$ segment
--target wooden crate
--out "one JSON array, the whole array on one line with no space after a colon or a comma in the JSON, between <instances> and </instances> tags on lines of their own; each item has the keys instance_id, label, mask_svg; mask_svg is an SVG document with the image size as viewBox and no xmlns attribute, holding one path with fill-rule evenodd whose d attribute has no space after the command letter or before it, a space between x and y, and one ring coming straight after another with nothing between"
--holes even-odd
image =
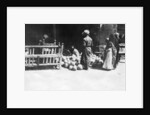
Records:
<instances>
[{"instance_id":1,"label":"wooden crate","mask_svg":"<svg viewBox=\"0 0 150 115\"><path fill-rule=\"evenodd\" d=\"M50 65L57 66L58 70L59 69L61 68L61 64L63 51L63 44L56 45L52 44L54 45L27 45L25 46L26 50L25 57L25 67L31 67L46 66Z\"/></svg>"}]
</instances>

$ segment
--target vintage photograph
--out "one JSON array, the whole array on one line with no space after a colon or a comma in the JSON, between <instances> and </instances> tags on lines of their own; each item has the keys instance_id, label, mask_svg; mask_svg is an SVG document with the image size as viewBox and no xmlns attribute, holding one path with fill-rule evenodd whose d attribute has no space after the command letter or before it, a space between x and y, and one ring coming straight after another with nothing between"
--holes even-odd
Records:
<instances>
[{"instance_id":1,"label":"vintage photograph","mask_svg":"<svg viewBox=\"0 0 150 115\"><path fill-rule=\"evenodd\" d=\"M25 24L25 66L24 87L25 91L126 91L126 78L125 49L125 24Z\"/></svg>"}]
</instances>

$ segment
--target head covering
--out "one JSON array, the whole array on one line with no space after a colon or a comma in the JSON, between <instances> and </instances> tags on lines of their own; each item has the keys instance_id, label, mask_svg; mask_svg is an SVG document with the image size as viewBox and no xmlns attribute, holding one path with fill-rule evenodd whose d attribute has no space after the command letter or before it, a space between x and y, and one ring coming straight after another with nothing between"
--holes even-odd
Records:
<instances>
[{"instance_id":1,"label":"head covering","mask_svg":"<svg viewBox=\"0 0 150 115\"><path fill-rule=\"evenodd\" d=\"M107 37L106 40L109 40L109 37Z\"/></svg>"},{"instance_id":2,"label":"head covering","mask_svg":"<svg viewBox=\"0 0 150 115\"><path fill-rule=\"evenodd\" d=\"M89 35L90 33L90 31L86 29L86 30L83 31L82 34L86 34Z\"/></svg>"},{"instance_id":3,"label":"head covering","mask_svg":"<svg viewBox=\"0 0 150 115\"><path fill-rule=\"evenodd\" d=\"M73 50L75 48L73 44L71 47Z\"/></svg>"},{"instance_id":4,"label":"head covering","mask_svg":"<svg viewBox=\"0 0 150 115\"><path fill-rule=\"evenodd\" d=\"M47 36L49 35L45 34L43 35L44 39L47 39L49 37Z\"/></svg>"}]
</instances>

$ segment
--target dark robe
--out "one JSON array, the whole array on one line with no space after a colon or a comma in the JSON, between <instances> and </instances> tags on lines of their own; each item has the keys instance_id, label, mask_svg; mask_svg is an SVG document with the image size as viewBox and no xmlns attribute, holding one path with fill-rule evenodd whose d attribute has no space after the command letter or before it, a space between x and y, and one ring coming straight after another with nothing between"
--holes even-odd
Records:
<instances>
[{"instance_id":1,"label":"dark robe","mask_svg":"<svg viewBox=\"0 0 150 115\"><path fill-rule=\"evenodd\" d=\"M92 48L91 47L93 46L93 42L91 38L92 37L86 36L83 40L83 47L82 51L81 64L85 67L83 68L88 69L90 62L90 60L92 52Z\"/></svg>"},{"instance_id":2,"label":"dark robe","mask_svg":"<svg viewBox=\"0 0 150 115\"><path fill-rule=\"evenodd\" d=\"M115 33L113 34L111 34L109 38L110 38L110 40L114 45L117 51L116 55L116 59L114 63L114 67L115 69L118 63L120 58L119 55L119 35Z\"/></svg>"}]
</instances>

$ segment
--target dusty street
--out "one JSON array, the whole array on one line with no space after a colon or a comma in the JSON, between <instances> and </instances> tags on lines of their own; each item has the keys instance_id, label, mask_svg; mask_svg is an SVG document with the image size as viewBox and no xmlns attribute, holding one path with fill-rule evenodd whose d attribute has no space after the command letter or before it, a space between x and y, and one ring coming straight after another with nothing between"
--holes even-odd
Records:
<instances>
[{"instance_id":1,"label":"dusty street","mask_svg":"<svg viewBox=\"0 0 150 115\"><path fill-rule=\"evenodd\" d=\"M93 69L91 68L87 71L85 70L71 71L65 68L63 68L60 70L50 70L52 69L44 70L31 70L25 71L25 83L24 81L25 90L67 90L76 90L80 91L95 90L107 90L105 91L112 90L125 90L125 85L126 81L125 72L125 63L119 63L118 68L117 66L116 70L106 71L97 69Z\"/></svg>"}]
</instances>

